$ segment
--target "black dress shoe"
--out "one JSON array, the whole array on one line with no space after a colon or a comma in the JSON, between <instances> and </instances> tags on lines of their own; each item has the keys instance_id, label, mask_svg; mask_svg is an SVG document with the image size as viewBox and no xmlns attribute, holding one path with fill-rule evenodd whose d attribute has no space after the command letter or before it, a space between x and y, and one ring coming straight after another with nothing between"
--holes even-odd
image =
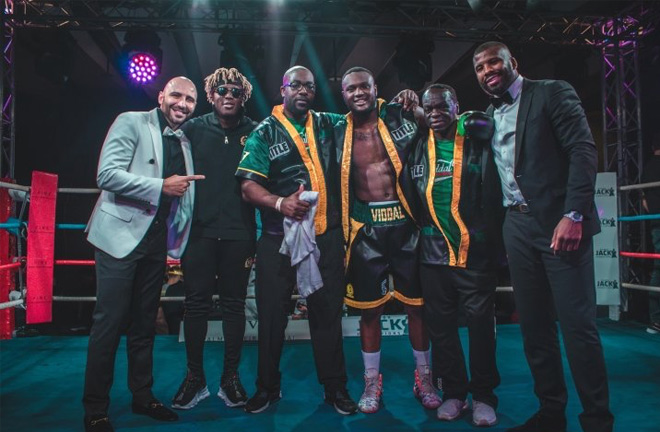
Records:
<instances>
[{"instance_id":1,"label":"black dress shoe","mask_svg":"<svg viewBox=\"0 0 660 432\"><path fill-rule=\"evenodd\" d=\"M153 400L146 405L141 405L134 403L132 405L132 411L136 414L145 415L157 420L162 421L175 421L179 418L177 414L173 411L166 407L160 402L157 400Z\"/></svg>"},{"instance_id":2,"label":"black dress shoe","mask_svg":"<svg viewBox=\"0 0 660 432\"><path fill-rule=\"evenodd\" d=\"M89 416L84 418L84 424L86 432L114 432L114 429L111 424L107 415L103 414L104 415Z\"/></svg>"},{"instance_id":3,"label":"black dress shoe","mask_svg":"<svg viewBox=\"0 0 660 432\"><path fill-rule=\"evenodd\" d=\"M358 409L358 405L352 399L345 388L333 391L326 391L324 396L325 402L333 406L338 413L344 415L351 415L357 413Z\"/></svg>"},{"instance_id":4,"label":"black dress shoe","mask_svg":"<svg viewBox=\"0 0 660 432\"><path fill-rule=\"evenodd\" d=\"M522 425L507 429L506 432L566 432L566 418L561 414L551 415L539 412L537 412Z\"/></svg>"}]
</instances>

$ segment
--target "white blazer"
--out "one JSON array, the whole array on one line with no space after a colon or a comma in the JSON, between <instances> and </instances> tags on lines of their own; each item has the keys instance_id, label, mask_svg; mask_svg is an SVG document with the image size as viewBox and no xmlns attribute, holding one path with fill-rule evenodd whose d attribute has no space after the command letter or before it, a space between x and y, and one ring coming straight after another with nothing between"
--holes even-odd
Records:
<instances>
[{"instance_id":1,"label":"white blazer","mask_svg":"<svg viewBox=\"0 0 660 432\"><path fill-rule=\"evenodd\" d=\"M163 150L162 137L156 108L148 112L128 112L120 114L109 129L101 151L97 174L97 184L102 191L87 226L88 241L98 248L116 258L124 258L135 249L146 233L156 214L161 196L163 181ZM167 223L168 227L168 254L176 259L184 252L190 230L194 198L194 183L193 181L182 198L174 198ZM168 127L166 133L173 133L180 139L186 168L186 173L191 176L194 172L190 144L181 131L172 132Z\"/></svg>"}]
</instances>

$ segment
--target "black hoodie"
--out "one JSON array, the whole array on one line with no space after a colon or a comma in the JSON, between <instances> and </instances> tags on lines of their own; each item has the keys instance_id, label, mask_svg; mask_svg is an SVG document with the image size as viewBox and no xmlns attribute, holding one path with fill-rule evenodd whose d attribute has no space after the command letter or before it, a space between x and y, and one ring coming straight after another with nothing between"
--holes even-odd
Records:
<instances>
[{"instance_id":1,"label":"black hoodie","mask_svg":"<svg viewBox=\"0 0 660 432\"><path fill-rule=\"evenodd\" d=\"M215 113L211 112L188 121L181 128L190 141L193 154L195 173L205 175L205 179L196 182L194 210L191 236L231 240L254 240L256 231L255 209L241 199L240 184L234 175L242 154L246 138L257 124L246 116L242 117L238 125L231 129L223 129Z\"/></svg>"}]
</instances>

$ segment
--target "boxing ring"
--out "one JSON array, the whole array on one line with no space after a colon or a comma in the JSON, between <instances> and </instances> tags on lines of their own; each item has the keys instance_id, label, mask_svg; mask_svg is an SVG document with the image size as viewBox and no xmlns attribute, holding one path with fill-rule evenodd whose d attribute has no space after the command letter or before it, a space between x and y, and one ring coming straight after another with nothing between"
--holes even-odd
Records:
<instances>
[{"instance_id":1,"label":"boxing ring","mask_svg":"<svg viewBox=\"0 0 660 432\"><path fill-rule=\"evenodd\" d=\"M14 307L25 307L29 322L50 322L54 302L93 302L94 296L63 296L53 291L52 277L54 266L91 267L95 261L54 258L54 233L58 230L83 231L85 224L55 222L57 194L96 194L98 189L59 189L53 174L35 173L31 187L0 181L0 285L2 297L0 307L2 337L6 340L0 342L0 407L3 413L0 423L3 431L26 430L67 431L77 429L83 409L77 400L82 388L87 338L78 336L12 338ZM376 415L337 416L332 407L323 403L312 362L300 359L311 359L311 346L305 339L286 344L282 358L284 399L264 413L252 416L228 407L214 398L183 414L179 421L171 424L155 424L150 419L134 417L126 407L130 405L130 394L122 383L127 373L125 346L120 344L110 415L120 430L184 431L216 431L218 427L251 431L263 430L304 431L314 428L317 432L344 430L358 431L377 430L399 431L420 430L468 431L473 429L467 417L452 423L438 422L433 411L424 411L411 394L413 362L406 336L400 333L383 338L384 407ZM658 428L653 415L638 414L656 412L660 398L656 392L660 382L655 365L660 357L660 338L647 334L639 324L600 319L599 324L609 373L613 412L617 420L616 430L650 432ZM524 357L518 324L497 325L498 361L503 384L498 388L500 424L490 429L497 431L516 425L536 409L532 380ZM173 395L180 381L186 352L177 336L157 335L154 353L154 393L164 401ZM362 363L359 337L344 338L350 393L356 398L362 391ZM247 338L239 369L249 393L256 377L257 346L253 338ZM209 386L216 386L220 378L210 371L219 371L224 343L208 344L206 351ZM571 380L569 376L568 430L578 430L577 416L581 408ZM620 259L659 259L656 253L620 251ZM618 224L658 219L660 215L618 216ZM622 282L622 288L657 292L660 288ZM53 409L52 402L63 398L74 401L64 409ZM622 187L619 192L660 186L656 183ZM8 218L13 205L19 207L17 219ZM463 346L467 346L467 331L462 327L460 334ZM183 297L164 297L163 301L182 301ZM498 291L510 291L512 287L498 287ZM27 234L27 248L21 247ZM25 209L29 199L29 214Z\"/></svg>"},{"instance_id":2,"label":"boxing ring","mask_svg":"<svg viewBox=\"0 0 660 432\"><path fill-rule=\"evenodd\" d=\"M88 188L57 188L57 175L34 171L32 186L19 185L6 181L0 181L0 338L9 339L14 329L13 307L22 307L26 309L26 324L36 324L52 322L52 302L95 302L95 296L63 296L53 293L53 266L94 266L94 260L55 259L55 230L72 230L83 231L86 225L81 223L55 223L57 194L97 194L100 190ZM660 253L621 251L615 245L619 258L614 250L611 256L618 259L653 260L660 259ZM633 215L617 216L617 231L620 223L634 223L660 219L660 214ZM660 293L660 288L621 280L619 284L621 288ZM660 182L621 186L617 189L619 193L627 193L660 186ZM599 202L599 211L603 226L613 226L605 218ZM355 331L349 330L356 325L345 326L345 336L356 336ZM162 297L161 301L183 301L185 297ZM12 207L19 205L18 218L11 218ZM509 286L498 286L497 292L510 292L513 288ZM168 260L168 264L177 264L179 260ZM27 239L27 248L24 252L22 245ZM29 213L26 218L26 207L29 202ZM294 294L293 299L300 298ZM12 197L18 198L17 203Z\"/></svg>"},{"instance_id":3,"label":"boxing ring","mask_svg":"<svg viewBox=\"0 0 660 432\"><path fill-rule=\"evenodd\" d=\"M660 253L635 252L629 251L620 251L621 256L631 259L652 260L660 260ZM660 220L660 214L647 214L645 215L639 215L623 216L619 217L619 222L641 222L651 220ZM642 191L646 189L660 187L660 182L643 183L643 184L621 186L618 190L625 192ZM638 284L627 282L622 282L621 285L623 288L653 292L660 292L660 287Z\"/></svg>"}]
</instances>

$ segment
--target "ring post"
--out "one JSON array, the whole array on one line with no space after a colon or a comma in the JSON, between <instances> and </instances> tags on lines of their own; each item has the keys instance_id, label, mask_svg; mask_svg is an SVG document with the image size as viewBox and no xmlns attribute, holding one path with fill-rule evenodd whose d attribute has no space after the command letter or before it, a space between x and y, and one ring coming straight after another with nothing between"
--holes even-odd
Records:
<instances>
[{"instance_id":1,"label":"ring post","mask_svg":"<svg viewBox=\"0 0 660 432\"><path fill-rule=\"evenodd\" d=\"M26 323L31 324L52 322L53 271L54 261L55 218L58 176L54 174L34 171L32 175L31 192L28 226L27 257L27 295L26 302L27 306Z\"/></svg>"},{"instance_id":2,"label":"ring post","mask_svg":"<svg viewBox=\"0 0 660 432\"><path fill-rule=\"evenodd\" d=\"M15 324L14 319L14 308L0 309L0 339L11 339ZM5 302L9 301L9 292L14 289L14 272L8 269L0 272L0 302ZM12 249L9 244L13 240L7 230L3 229L0 232L0 264L7 264L11 263L13 258ZM12 214L12 201L9 196L8 189L4 188L0 188L0 222L6 222ZM4 179L2 181L8 182L12 180Z\"/></svg>"}]
</instances>

